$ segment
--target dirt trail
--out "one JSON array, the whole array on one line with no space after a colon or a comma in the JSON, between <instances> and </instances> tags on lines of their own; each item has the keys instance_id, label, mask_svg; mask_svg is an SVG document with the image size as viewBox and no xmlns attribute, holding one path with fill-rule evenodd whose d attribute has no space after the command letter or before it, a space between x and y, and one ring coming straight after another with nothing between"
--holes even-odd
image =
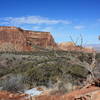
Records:
<instances>
[{"instance_id":1,"label":"dirt trail","mask_svg":"<svg viewBox=\"0 0 100 100\"><path fill-rule=\"evenodd\" d=\"M52 95L46 94L48 95L42 95L34 97L33 96L30 100L100 100L100 88L99 87L91 86L90 87L83 89L85 88L78 90L76 90L72 92L62 95ZM28 100L30 99L27 99L28 95L24 94L15 93L11 93L6 91L0 91L0 100Z\"/></svg>"},{"instance_id":2,"label":"dirt trail","mask_svg":"<svg viewBox=\"0 0 100 100\"><path fill-rule=\"evenodd\" d=\"M16 93L11 93L6 91L0 91L0 100L28 100L27 97L29 95Z\"/></svg>"},{"instance_id":3,"label":"dirt trail","mask_svg":"<svg viewBox=\"0 0 100 100\"><path fill-rule=\"evenodd\" d=\"M36 97L35 96L35 100L100 100L100 88L91 86L91 87L84 89L74 91L63 95L55 95L57 96L53 95L44 95Z\"/></svg>"}]
</instances>

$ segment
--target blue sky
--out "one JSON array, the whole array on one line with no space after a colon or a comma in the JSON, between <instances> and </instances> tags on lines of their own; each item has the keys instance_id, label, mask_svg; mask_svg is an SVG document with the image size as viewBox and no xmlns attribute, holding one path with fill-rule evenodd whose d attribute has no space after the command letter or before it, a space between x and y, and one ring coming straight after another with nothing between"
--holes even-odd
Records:
<instances>
[{"instance_id":1,"label":"blue sky","mask_svg":"<svg viewBox=\"0 0 100 100\"><path fill-rule=\"evenodd\" d=\"M74 41L76 41L79 36L80 38L80 34L82 35L84 39L84 43L89 44L93 44L100 43L99 39L98 41L98 37L100 34L100 0L0 0L0 26L15 26L20 27L25 29L29 29L37 31L47 31L51 32L51 33L55 39L56 42L72 41L70 40L70 36L72 36ZM79 42L81 41L79 40L78 40Z\"/></svg>"}]
</instances>

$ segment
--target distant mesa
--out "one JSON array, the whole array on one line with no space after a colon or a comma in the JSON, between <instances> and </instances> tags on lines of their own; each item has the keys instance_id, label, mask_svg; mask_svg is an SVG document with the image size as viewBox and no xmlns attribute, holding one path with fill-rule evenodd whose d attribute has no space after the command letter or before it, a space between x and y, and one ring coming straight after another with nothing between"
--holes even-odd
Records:
<instances>
[{"instance_id":1,"label":"distant mesa","mask_svg":"<svg viewBox=\"0 0 100 100\"><path fill-rule=\"evenodd\" d=\"M56 47L56 43L55 43L54 39L50 33L51 32L41 32L35 31L23 30L23 29L11 26L0 26L0 51L32 51L36 48L33 48L34 45L44 47L42 48L47 48L49 47L54 48Z\"/></svg>"},{"instance_id":2,"label":"distant mesa","mask_svg":"<svg viewBox=\"0 0 100 100\"><path fill-rule=\"evenodd\" d=\"M50 32L48 32L34 31L26 30L12 26L0 26L0 51L10 51L8 52L16 51L20 52L25 51L34 51L38 50L42 48L43 50L43 48L46 49L44 48L48 49L46 48L50 49L54 49L67 51L69 50L74 51L72 50L76 51L80 51L91 52L95 51L91 48L82 48L82 49L72 42L65 42L57 44L54 39L52 35L51 36Z\"/></svg>"},{"instance_id":3,"label":"distant mesa","mask_svg":"<svg viewBox=\"0 0 100 100\"><path fill-rule=\"evenodd\" d=\"M65 50L72 50L73 46L75 49L75 44L72 42L61 42L63 43L59 43L58 46L60 49Z\"/></svg>"},{"instance_id":4,"label":"distant mesa","mask_svg":"<svg viewBox=\"0 0 100 100\"><path fill-rule=\"evenodd\" d=\"M7 30L13 29L17 29L17 27L11 26L0 26L0 30L2 30L7 29L5 30L9 29Z\"/></svg>"},{"instance_id":5,"label":"distant mesa","mask_svg":"<svg viewBox=\"0 0 100 100\"><path fill-rule=\"evenodd\" d=\"M92 48L88 47L84 47L78 46L74 43L72 42L63 42L58 44L59 49L66 51L78 51L87 52L92 53L90 52L95 52L94 48L90 47Z\"/></svg>"}]
</instances>

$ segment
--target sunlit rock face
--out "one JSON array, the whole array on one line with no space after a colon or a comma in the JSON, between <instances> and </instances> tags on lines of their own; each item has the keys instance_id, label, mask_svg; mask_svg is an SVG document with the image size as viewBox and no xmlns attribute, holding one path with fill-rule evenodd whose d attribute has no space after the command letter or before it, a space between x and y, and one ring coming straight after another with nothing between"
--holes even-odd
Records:
<instances>
[{"instance_id":1,"label":"sunlit rock face","mask_svg":"<svg viewBox=\"0 0 100 100\"><path fill-rule=\"evenodd\" d=\"M79 51L91 53L96 51L91 47L85 47L77 46L75 43L71 42L63 42L58 44L58 48L65 51Z\"/></svg>"},{"instance_id":2,"label":"sunlit rock face","mask_svg":"<svg viewBox=\"0 0 100 100\"><path fill-rule=\"evenodd\" d=\"M1 25L0 30L0 51L32 51L34 50L33 45L42 46L40 47L46 48L50 47L51 48L55 48L56 46L56 44L52 36L49 32L40 32L34 31L24 30L20 28L7 26L3 26L3 28Z\"/></svg>"},{"instance_id":3,"label":"sunlit rock face","mask_svg":"<svg viewBox=\"0 0 100 100\"><path fill-rule=\"evenodd\" d=\"M75 48L75 44L72 42L63 42L59 44L58 45L59 49L67 51L68 50L73 50L71 49Z\"/></svg>"}]
</instances>

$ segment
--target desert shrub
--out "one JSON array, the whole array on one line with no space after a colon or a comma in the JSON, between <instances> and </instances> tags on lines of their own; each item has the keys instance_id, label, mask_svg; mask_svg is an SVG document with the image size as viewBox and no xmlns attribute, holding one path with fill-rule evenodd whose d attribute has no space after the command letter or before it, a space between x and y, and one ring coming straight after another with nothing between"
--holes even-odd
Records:
<instances>
[{"instance_id":1,"label":"desert shrub","mask_svg":"<svg viewBox=\"0 0 100 100\"><path fill-rule=\"evenodd\" d=\"M55 63L50 63L52 62L48 63L44 63L39 66L34 66L31 68L27 70L25 74L26 74L28 80L27 82L31 84L35 82L37 86L38 85L43 85L48 86L49 81L51 81L52 84L55 84L57 81L59 79L63 81L67 81L68 83L68 81L73 82L73 80L79 81L77 80L81 79L79 78L86 79L87 74L88 76L88 72L84 67L77 65L72 65L67 63L67 61L65 64L65 60L63 63L59 62L61 63L57 63L57 59ZM69 76L70 76L70 78L66 78Z\"/></svg>"},{"instance_id":2,"label":"desert shrub","mask_svg":"<svg viewBox=\"0 0 100 100\"><path fill-rule=\"evenodd\" d=\"M96 59L99 60L100 60L100 53L97 53L96 55Z\"/></svg>"},{"instance_id":3,"label":"desert shrub","mask_svg":"<svg viewBox=\"0 0 100 100\"><path fill-rule=\"evenodd\" d=\"M51 96L52 95L60 94L60 95L73 90L73 87L71 83L67 83L61 80L60 82L60 80L54 85L55 87L54 86L50 92Z\"/></svg>"},{"instance_id":4,"label":"desert shrub","mask_svg":"<svg viewBox=\"0 0 100 100\"><path fill-rule=\"evenodd\" d=\"M5 75L6 75L11 72L11 69L9 68L1 68L0 71L0 77L4 76Z\"/></svg>"},{"instance_id":5,"label":"desert shrub","mask_svg":"<svg viewBox=\"0 0 100 100\"><path fill-rule=\"evenodd\" d=\"M35 85L44 85L48 87L50 82L51 86L58 82L57 81L59 78L63 83L69 82L73 84L78 84L78 81L81 79L86 79L88 72L85 67L83 67L80 65L73 64L73 60L75 62L76 60L74 59L77 59L82 62L86 61L87 63L89 60L89 63L92 61L88 59L91 58L91 54L83 53L79 52L75 52L69 51L71 52L61 51L42 51L38 51L36 52L19 52L8 54L5 56L9 55L8 59L12 59L13 61L12 63L10 60L10 64L6 65L6 67L5 68L1 67L3 68L0 67L0 77L4 76L10 73L17 74L22 74L24 77L24 84L29 84L30 86ZM12 82L10 81L13 81L17 78L13 79L12 76L9 80L5 81L5 83L9 82L9 83L11 82L11 84L14 83L16 83L15 85L17 84L16 82ZM6 84L5 86L2 87L6 87ZM17 82L22 82L20 81L19 81ZM9 65L10 67L7 66ZM9 88L8 90L10 90Z\"/></svg>"},{"instance_id":6,"label":"desert shrub","mask_svg":"<svg viewBox=\"0 0 100 100\"><path fill-rule=\"evenodd\" d=\"M86 78L88 74L88 70L87 70L83 67L79 65L72 65L70 68L69 72L75 76L83 78Z\"/></svg>"},{"instance_id":7,"label":"desert shrub","mask_svg":"<svg viewBox=\"0 0 100 100\"><path fill-rule=\"evenodd\" d=\"M22 80L22 76L20 75L16 75L18 76L11 76L11 77L7 79L2 82L2 86L3 88L1 89L13 92L17 92L22 91L24 90L24 86Z\"/></svg>"}]
</instances>

